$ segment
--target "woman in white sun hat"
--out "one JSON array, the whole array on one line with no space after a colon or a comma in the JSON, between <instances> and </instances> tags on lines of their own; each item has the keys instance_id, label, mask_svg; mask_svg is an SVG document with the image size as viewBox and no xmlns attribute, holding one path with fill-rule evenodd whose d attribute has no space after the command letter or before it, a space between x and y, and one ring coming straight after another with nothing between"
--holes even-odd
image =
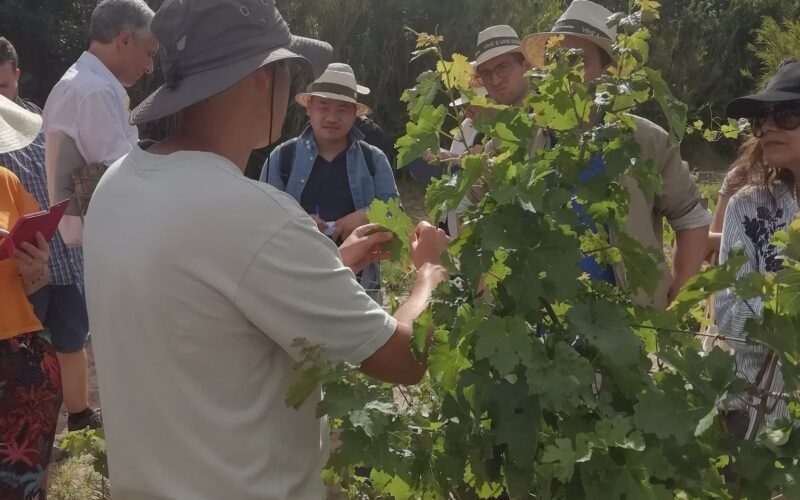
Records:
<instances>
[{"instance_id":1,"label":"woman in white sun hat","mask_svg":"<svg viewBox=\"0 0 800 500\"><path fill-rule=\"evenodd\" d=\"M62 398L59 366L53 346L27 298L49 282L48 261L49 245L41 235L37 235L37 245L25 243L15 249L13 257L0 260L0 498L37 498L44 495L47 468L52 448L57 420ZM26 110L0 95L0 153L19 150L29 145L37 136L41 127L41 117ZM17 220L24 215L39 211L39 206L32 196L24 190L18 178L9 170L0 166L0 245Z\"/></svg>"}]
</instances>

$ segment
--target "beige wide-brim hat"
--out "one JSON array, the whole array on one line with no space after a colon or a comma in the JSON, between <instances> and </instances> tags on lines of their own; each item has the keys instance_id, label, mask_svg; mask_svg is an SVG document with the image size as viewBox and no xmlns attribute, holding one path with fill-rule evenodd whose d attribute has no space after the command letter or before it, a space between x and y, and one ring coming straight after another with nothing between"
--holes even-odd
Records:
<instances>
[{"instance_id":1,"label":"beige wide-brim hat","mask_svg":"<svg viewBox=\"0 0 800 500\"><path fill-rule=\"evenodd\" d=\"M515 30L511 27L507 25L500 25L490 27L479 33L476 48L475 59L471 64L476 67L494 58L507 53L517 52L521 52L521 39Z\"/></svg>"},{"instance_id":2,"label":"beige wide-brim hat","mask_svg":"<svg viewBox=\"0 0 800 500\"><path fill-rule=\"evenodd\" d=\"M331 63L320 77L309 85L306 92L298 94L295 99L302 107L307 108L312 96L342 101L355 104L357 109L357 116L365 116L373 113L369 107L358 101L358 95L367 95L371 92L369 88L357 84L356 78L352 69L349 65L342 63Z\"/></svg>"},{"instance_id":3,"label":"beige wide-brim hat","mask_svg":"<svg viewBox=\"0 0 800 500\"><path fill-rule=\"evenodd\" d=\"M547 42L556 35L572 36L589 40L608 54L612 61L616 60L613 49L617 33L616 27L608 28L607 19L612 16L612 12L602 6L587 0L574 0L555 24L550 32L538 33L526 37L522 43L522 51L528 61L536 68L542 68L546 63L545 57Z\"/></svg>"},{"instance_id":4,"label":"beige wide-brim hat","mask_svg":"<svg viewBox=\"0 0 800 500\"><path fill-rule=\"evenodd\" d=\"M0 94L0 154L19 150L28 146L37 138L42 126L42 118L35 113L30 112Z\"/></svg>"}]
</instances>

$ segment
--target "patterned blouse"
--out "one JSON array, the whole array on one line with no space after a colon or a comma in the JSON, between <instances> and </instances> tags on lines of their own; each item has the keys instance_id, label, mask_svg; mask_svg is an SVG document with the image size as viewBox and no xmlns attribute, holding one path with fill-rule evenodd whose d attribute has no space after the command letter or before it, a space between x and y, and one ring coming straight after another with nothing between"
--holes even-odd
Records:
<instances>
[{"instance_id":1,"label":"patterned blouse","mask_svg":"<svg viewBox=\"0 0 800 500\"><path fill-rule=\"evenodd\" d=\"M780 271L782 264L781 250L769 244L776 232L787 229L788 225L798 216L798 206L793 187L783 183L775 183L771 189L764 187L747 187L732 197L725 214L719 263L727 262L729 251L741 245L749 259L736 276L740 278L755 272L763 273ZM763 346L743 343L746 334L744 330L747 319L760 316L763 310L761 297L745 300L737 297L731 288L717 295L716 303L717 323L720 334L728 338L728 342L735 349L737 373L740 377L752 383L760 383L760 374L767 359L768 349ZM773 412L766 417L766 424L788 416L786 400L778 400ZM778 393L783 391L782 374L777 370L769 392ZM735 398L730 406L742 410L748 409L744 396ZM751 407L748 411L752 427L755 409ZM777 402L770 398L769 407ZM757 404L757 400L748 403Z\"/></svg>"}]
</instances>

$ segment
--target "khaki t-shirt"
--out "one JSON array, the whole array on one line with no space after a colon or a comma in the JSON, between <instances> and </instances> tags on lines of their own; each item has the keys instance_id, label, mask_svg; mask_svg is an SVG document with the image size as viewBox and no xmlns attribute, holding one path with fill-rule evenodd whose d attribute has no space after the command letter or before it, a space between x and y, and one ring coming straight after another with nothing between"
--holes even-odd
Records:
<instances>
[{"instance_id":1,"label":"khaki t-shirt","mask_svg":"<svg viewBox=\"0 0 800 500\"><path fill-rule=\"evenodd\" d=\"M291 344L298 337L323 346L326 358L359 364L382 346L395 331L396 321L364 293L350 270L343 265L336 247L324 236L291 197L266 184L248 180L233 163L210 153L182 152L166 156L151 155L137 148L107 171L94 195L86 220L85 253L87 299L104 417L114 500L153 498L188 499L320 499L325 496L320 471L327 458L327 429L315 416L318 393L297 411L286 407L284 400L299 353Z\"/></svg>"}]
</instances>

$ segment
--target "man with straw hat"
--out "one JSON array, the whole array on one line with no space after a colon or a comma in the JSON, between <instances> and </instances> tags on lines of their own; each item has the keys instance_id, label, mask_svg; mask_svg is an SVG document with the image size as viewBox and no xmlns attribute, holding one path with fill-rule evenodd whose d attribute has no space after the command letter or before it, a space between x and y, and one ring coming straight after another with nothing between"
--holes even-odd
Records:
<instances>
[{"instance_id":1,"label":"man with straw hat","mask_svg":"<svg viewBox=\"0 0 800 500\"><path fill-rule=\"evenodd\" d=\"M672 271L663 263L663 277L653 295L639 293L636 301L665 308L689 278L699 270L705 257L706 241L712 214L702 204L702 197L690 173L688 166L681 158L679 145L671 144L666 131L649 120L632 115L636 125L634 136L640 147L642 157L653 161L662 177L662 194L649 201L633 178L623 179L631 197L625 232L645 245L660 251L663 247L663 217L672 227L676 233ZM546 49L548 41L553 37L562 36L561 47L579 50L583 58L586 83L600 78L615 60L613 46L616 40L616 28L608 26L606 21L612 14L608 9L588 0L574 0L549 32L533 34L525 38L522 45L525 56L534 67L543 67L546 63ZM603 268L591 262L581 262L585 270L624 288L627 282L625 266L617 265L610 269ZM606 169L601 157L588 166L587 173Z\"/></svg>"},{"instance_id":2,"label":"man with straw hat","mask_svg":"<svg viewBox=\"0 0 800 500\"><path fill-rule=\"evenodd\" d=\"M371 90L358 84L352 68L344 63L332 63L318 79L309 85L307 91L297 95L296 100L306 111L310 123L300 136L283 143L272 152L262 170L261 179L292 196L315 221L320 230L335 242L346 240L355 229L369 223L365 212L375 199L386 201L399 196L392 170L387 158L381 150L365 142L363 133L355 126L356 118L371 114L371 109L358 101L358 96L368 94ZM366 268L359 277L361 284L376 301L380 302L380 268L377 262Z\"/></svg>"},{"instance_id":3,"label":"man with straw hat","mask_svg":"<svg viewBox=\"0 0 800 500\"><path fill-rule=\"evenodd\" d=\"M338 250L291 197L266 184L247 179L243 173L252 151L278 139L289 97L288 59L304 62L319 76L327 62L332 48L323 42L293 36L271 0L166 0L157 13L151 26L160 43L165 83L132 112L136 125L180 112L178 132L145 151L138 147L108 169L95 190L86 219L85 246L87 299L103 407L113 496L117 500L148 498L322 499L326 493L319 474L327 459L327 433L315 415L319 390L297 409L286 408L285 397L294 379L294 367L308 349L317 350L323 360L348 362L373 377L395 383L417 383L427 367L413 358L409 348L414 319L424 310L434 288L447 276L438 261L447 244L445 236L429 225L420 225L411 238L412 257L420 272L408 300L392 317L366 295L352 273L383 256L379 245L392 237L373 226L357 229Z\"/></svg>"},{"instance_id":4,"label":"man with straw hat","mask_svg":"<svg viewBox=\"0 0 800 500\"><path fill-rule=\"evenodd\" d=\"M514 29L507 25L496 25L479 32L475 54L475 59L471 64L475 69L476 95L487 96L496 103L512 106L521 105L530 90L530 81L526 74L531 70L531 66L522 54L520 37ZM475 138L482 138L472 125L473 116L468 116L461 125L461 129L449 150L442 149L439 153L439 160L453 160L461 157L471 148L476 145ZM463 96L452 105L461 106L470 101ZM433 155L427 155L426 160L431 160Z\"/></svg>"}]
</instances>

